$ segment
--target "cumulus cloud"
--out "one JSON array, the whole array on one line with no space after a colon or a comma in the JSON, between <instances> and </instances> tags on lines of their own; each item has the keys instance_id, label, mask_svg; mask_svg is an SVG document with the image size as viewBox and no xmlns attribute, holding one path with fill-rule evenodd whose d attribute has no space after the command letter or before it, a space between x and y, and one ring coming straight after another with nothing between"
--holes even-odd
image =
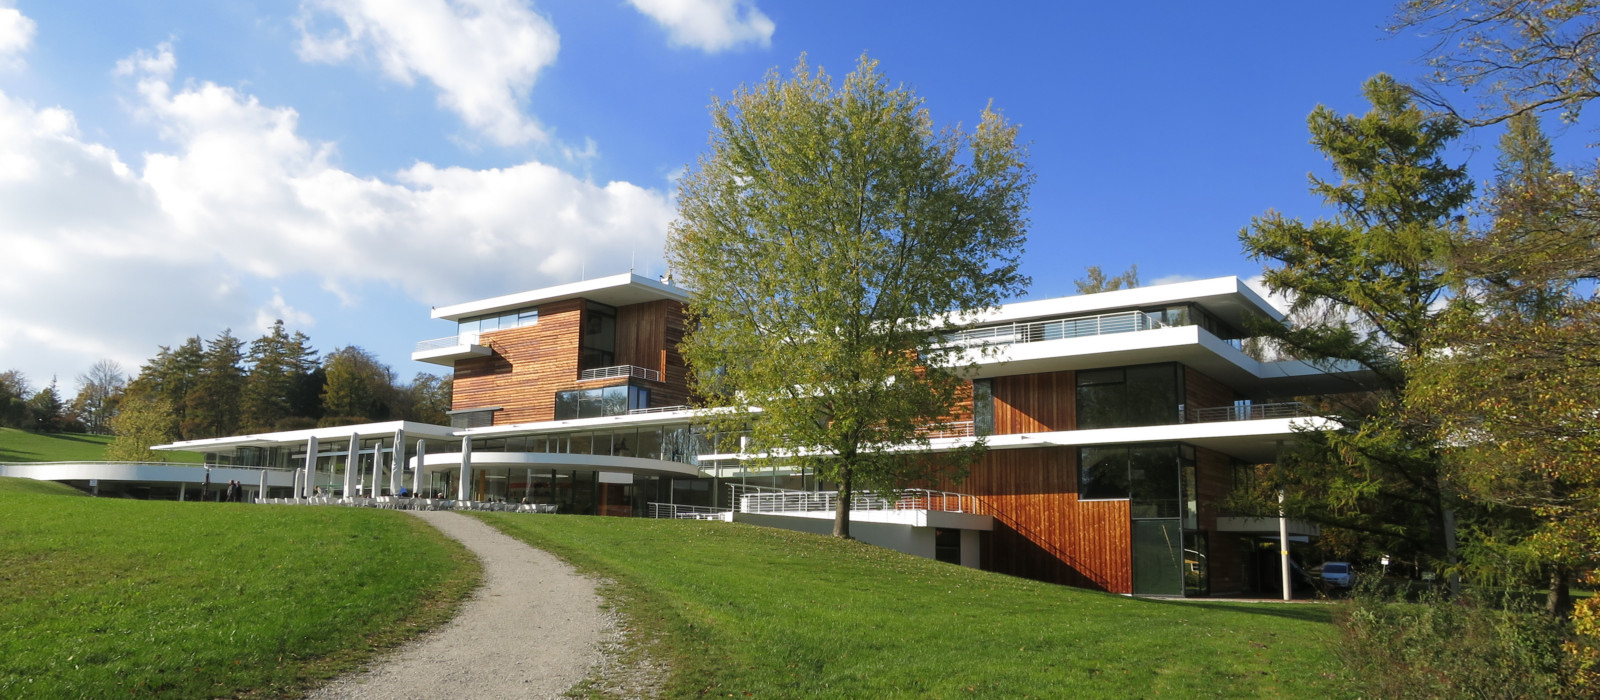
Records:
<instances>
[{"instance_id":1,"label":"cumulus cloud","mask_svg":"<svg viewBox=\"0 0 1600 700\"><path fill-rule=\"evenodd\" d=\"M540 70L555 60L560 42L554 27L520 0L305 0L301 6L299 55L305 61L335 63L358 59L375 61L389 78L410 87L419 75L437 88L439 105L457 114L467 125L502 145L514 145L547 138L544 131L520 109ZM331 16L341 27L319 31L317 24Z\"/></svg>"},{"instance_id":2,"label":"cumulus cloud","mask_svg":"<svg viewBox=\"0 0 1600 700\"><path fill-rule=\"evenodd\" d=\"M36 23L11 5L13 3L0 1L0 66L11 68L19 66L22 62L20 56L30 48L36 29Z\"/></svg>"},{"instance_id":3,"label":"cumulus cloud","mask_svg":"<svg viewBox=\"0 0 1600 700\"><path fill-rule=\"evenodd\" d=\"M673 212L666 193L624 182L592 183L538 161L484 171L419 162L386 178L361 177L336 167L336 145L309 141L297 132L298 112L288 107L264 105L249 94L208 82L172 83L175 59L167 46L121 63L134 88L132 107L161 137L164 146L130 161L110 147L84 138L72 113L59 108L42 108L0 92L0 248L9 265L0 280L0 307L0 353L11 365L87 365L105 356L134 368L156 348L192 332L270 323L269 316L303 325L313 320L276 294L266 302L249 292L285 279L309 280L354 301L364 286L396 287L423 304L442 304L573 280L582 260L627 260L633 249L658 251Z\"/></svg>"},{"instance_id":4,"label":"cumulus cloud","mask_svg":"<svg viewBox=\"0 0 1600 700\"><path fill-rule=\"evenodd\" d=\"M754 44L763 47L768 47L776 24L749 0L628 0L636 9L650 17L667 30L672 44L694 48L710 53L732 49L745 44Z\"/></svg>"}]
</instances>

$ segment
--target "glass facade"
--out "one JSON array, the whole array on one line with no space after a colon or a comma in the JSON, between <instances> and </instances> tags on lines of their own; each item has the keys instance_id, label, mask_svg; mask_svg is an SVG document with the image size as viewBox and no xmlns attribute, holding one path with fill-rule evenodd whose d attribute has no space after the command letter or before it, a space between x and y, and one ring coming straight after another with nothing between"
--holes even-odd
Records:
<instances>
[{"instance_id":1,"label":"glass facade","mask_svg":"<svg viewBox=\"0 0 1600 700\"><path fill-rule=\"evenodd\" d=\"M994 415L992 383L990 379L974 379L972 385L974 434L978 436L988 436L994 434Z\"/></svg>"},{"instance_id":2,"label":"glass facade","mask_svg":"<svg viewBox=\"0 0 1600 700\"><path fill-rule=\"evenodd\" d=\"M626 415L630 410L648 408L650 392L647 388L624 385L556 392L554 419L562 420L620 415Z\"/></svg>"},{"instance_id":3,"label":"glass facade","mask_svg":"<svg viewBox=\"0 0 1600 700\"><path fill-rule=\"evenodd\" d=\"M465 339L469 337L475 338L479 333L536 325L538 321L538 310L535 306L509 311L471 317L458 322L458 334Z\"/></svg>"},{"instance_id":4,"label":"glass facade","mask_svg":"<svg viewBox=\"0 0 1600 700\"><path fill-rule=\"evenodd\" d=\"M616 308L594 302L588 302L583 314L583 325L580 343L579 370L585 370L615 366L616 332L617 313Z\"/></svg>"},{"instance_id":5,"label":"glass facade","mask_svg":"<svg viewBox=\"0 0 1600 700\"><path fill-rule=\"evenodd\" d=\"M711 440L701 429L683 425L618 428L537 436L521 436L473 440L474 452L516 452L581 454L632 457L698 464L698 456L711 448ZM459 442L453 450L445 448L435 450L430 442L430 453L437 452L459 451Z\"/></svg>"},{"instance_id":6,"label":"glass facade","mask_svg":"<svg viewBox=\"0 0 1600 700\"><path fill-rule=\"evenodd\" d=\"M1104 500L1127 499L1132 522L1131 551L1134 593L1145 595L1205 595L1208 590L1206 535L1198 530L1198 502L1196 492L1196 455L1193 446L1174 444L1086 447L1079 449L1079 500Z\"/></svg>"},{"instance_id":7,"label":"glass facade","mask_svg":"<svg viewBox=\"0 0 1600 700\"><path fill-rule=\"evenodd\" d=\"M1180 422L1183 388L1182 367L1174 362L1130 367L1079 371L1076 375L1077 429L1111 428L1175 424Z\"/></svg>"}]
</instances>

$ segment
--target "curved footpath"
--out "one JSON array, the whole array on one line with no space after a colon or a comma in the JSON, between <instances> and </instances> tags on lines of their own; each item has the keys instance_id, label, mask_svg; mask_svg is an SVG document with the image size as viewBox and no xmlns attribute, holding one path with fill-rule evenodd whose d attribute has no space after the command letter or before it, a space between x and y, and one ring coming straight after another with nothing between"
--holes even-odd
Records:
<instances>
[{"instance_id":1,"label":"curved footpath","mask_svg":"<svg viewBox=\"0 0 1600 700\"><path fill-rule=\"evenodd\" d=\"M585 678L602 659L600 643L613 624L603 612L593 583L553 556L522 543L473 518L449 512L411 512L466 546L483 563L484 581L454 619L441 628L397 650L366 671L340 679L309 694L310 698L329 700L375 698L556 698Z\"/></svg>"}]
</instances>

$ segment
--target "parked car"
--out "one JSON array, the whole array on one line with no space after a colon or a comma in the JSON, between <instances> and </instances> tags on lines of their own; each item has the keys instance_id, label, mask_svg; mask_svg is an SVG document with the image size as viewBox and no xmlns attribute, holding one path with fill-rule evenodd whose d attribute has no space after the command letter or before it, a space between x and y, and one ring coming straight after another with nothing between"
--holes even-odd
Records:
<instances>
[{"instance_id":1,"label":"parked car","mask_svg":"<svg viewBox=\"0 0 1600 700\"><path fill-rule=\"evenodd\" d=\"M1354 586L1356 579L1356 575L1350 564L1346 562L1326 562L1321 566L1320 578L1324 586L1344 589L1348 589Z\"/></svg>"}]
</instances>

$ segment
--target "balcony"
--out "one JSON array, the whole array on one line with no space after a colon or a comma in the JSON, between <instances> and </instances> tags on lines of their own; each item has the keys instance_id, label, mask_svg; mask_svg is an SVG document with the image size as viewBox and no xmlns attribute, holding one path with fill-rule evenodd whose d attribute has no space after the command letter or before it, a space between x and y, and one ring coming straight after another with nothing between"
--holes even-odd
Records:
<instances>
[{"instance_id":1,"label":"balcony","mask_svg":"<svg viewBox=\"0 0 1600 700\"><path fill-rule=\"evenodd\" d=\"M463 333L442 338L421 341L417 343L412 356L412 360L453 367L455 361L479 357L487 357L493 353L491 348L477 344L480 336L476 333Z\"/></svg>"},{"instance_id":2,"label":"balcony","mask_svg":"<svg viewBox=\"0 0 1600 700\"><path fill-rule=\"evenodd\" d=\"M581 370L578 381L587 381L618 378L636 378L651 381L661 381L661 376L659 371L651 369L628 365Z\"/></svg>"},{"instance_id":3,"label":"balcony","mask_svg":"<svg viewBox=\"0 0 1600 700\"><path fill-rule=\"evenodd\" d=\"M945 343L955 345L1007 345L1132 332L1167 327L1162 323L1142 311L1126 311L1092 316L983 327L947 334L943 337Z\"/></svg>"},{"instance_id":4,"label":"balcony","mask_svg":"<svg viewBox=\"0 0 1600 700\"><path fill-rule=\"evenodd\" d=\"M1189 409L1185 409L1181 415L1181 423L1202 423L1308 417L1318 415L1304 402L1282 402L1263 404L1239 404L1227 406Z\"/></svg>"}]
</instances>

